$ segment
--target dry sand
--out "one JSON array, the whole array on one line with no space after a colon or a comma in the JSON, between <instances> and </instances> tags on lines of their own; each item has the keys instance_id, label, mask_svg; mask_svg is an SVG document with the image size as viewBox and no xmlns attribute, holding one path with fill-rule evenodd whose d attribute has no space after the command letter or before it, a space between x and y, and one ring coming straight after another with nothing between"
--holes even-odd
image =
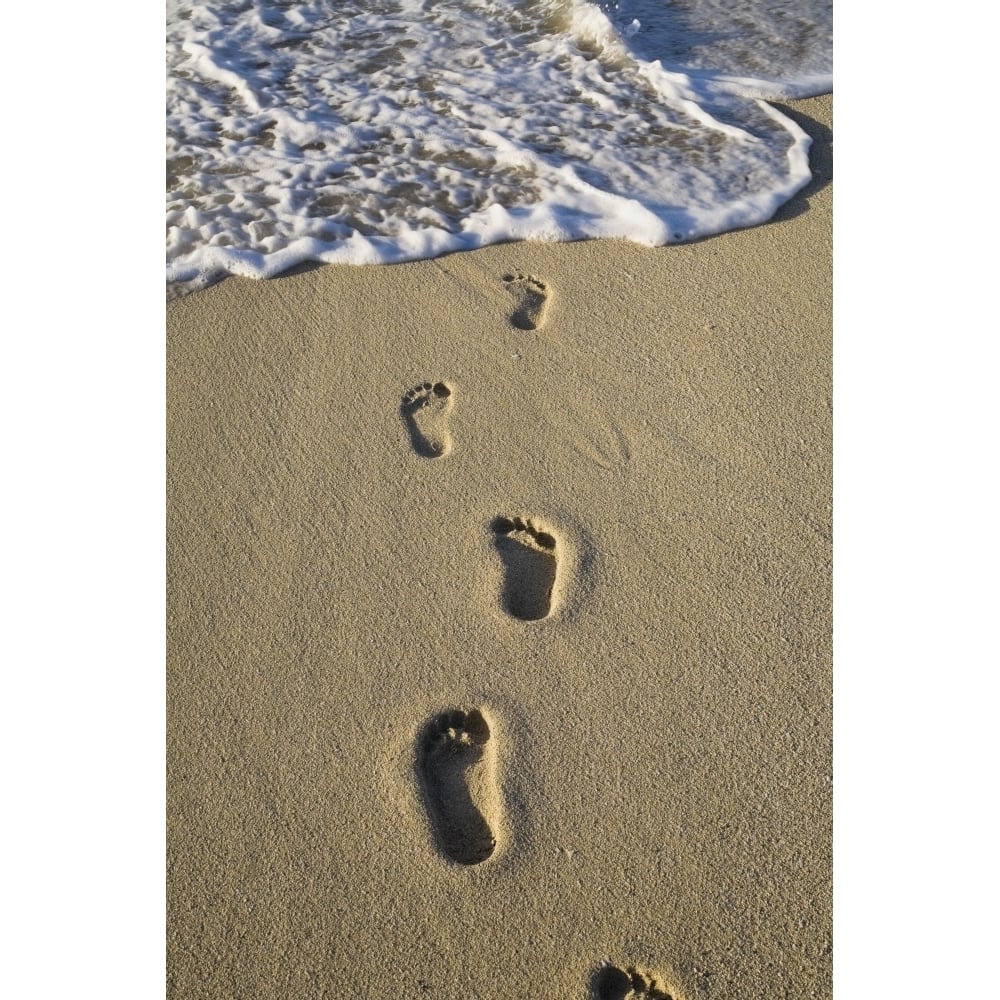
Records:
<instances>
[{"instance_id":1,"label":"dry sand","mask_svg":"<svg viewBox=\"0 0 1000 1000\"><path fill-rule=\"evenodd\" d=\"M831 993L831 97L783 105L813 136L814 182L768 225L679 247L648 249L624 242L518 243L398 267L315 267L265 282L233 279L168 304L168 995L173 998L391 998L538 1000L672 996L674 1000L829 997Z\"/></svg>"}]
</instances>

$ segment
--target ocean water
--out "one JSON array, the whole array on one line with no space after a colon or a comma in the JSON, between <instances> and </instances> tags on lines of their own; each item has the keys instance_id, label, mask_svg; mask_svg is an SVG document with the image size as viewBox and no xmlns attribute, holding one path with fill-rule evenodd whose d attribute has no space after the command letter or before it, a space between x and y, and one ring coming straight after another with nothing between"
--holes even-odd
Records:
<instances>
[{"instance_id":1,"label":"ocean water","mask_svg":"<svg viewBox=\"0 0 1000 1000\"><path fill-rule=\"evenodd\" d=\"M808 136L764 99L802 97L832 90L832 9L826 0L260 0L167 0L167 280L194 288L228 273L267 278L303 261L390 263L515 239L567 240L622 236L651 246L683 241L765 221L808 180Z\"/></svg>"}]
</instances>

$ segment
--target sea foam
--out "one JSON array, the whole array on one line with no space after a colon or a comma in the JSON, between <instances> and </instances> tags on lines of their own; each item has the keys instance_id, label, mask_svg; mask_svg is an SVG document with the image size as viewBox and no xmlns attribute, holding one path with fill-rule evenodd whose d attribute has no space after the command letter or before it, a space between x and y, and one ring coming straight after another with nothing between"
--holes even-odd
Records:
<instances>
[{"instance_id":1,"label":"sea foam","mask_svg":"<svg viewBox=\"0 0 1000 1000\"><path fill-rule=\"evenodd\" d=\"M829 43L821 14L781 0L754 0L769 5L757 36L732 22L728 40L719 28L728 6L711 0L685 0L684 7L658 0L598 4L583 0L305 0L168 0L167 163L167 278L172 283L203 284L227 273L267 278L305 260L353 263L390 263L515 239L570 240L591 237L623 237L652 246L673 243L762 222L809 180L807 136L760 96L801 96L830 89ZM774 24L789 26L794 44L774 46ZM799 10L798 21L780 13L789 6ZM744 14L753 0L739 0L735 6Z\"/></svg>"}]
</instances>

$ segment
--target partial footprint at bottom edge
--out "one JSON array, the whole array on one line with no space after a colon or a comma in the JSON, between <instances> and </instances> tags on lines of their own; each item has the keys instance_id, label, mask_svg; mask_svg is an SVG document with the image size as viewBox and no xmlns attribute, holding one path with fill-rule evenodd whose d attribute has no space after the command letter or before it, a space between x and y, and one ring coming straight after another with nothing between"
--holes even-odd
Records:
<instances>
[{"instance_id":1,"label":"partial footprint at bottom edge","mask_svg":"<svg viewBox=\"0 0 1000 1000\"><path fill-rule=\"evenodd\" d=\"M403 397L400 410L414 449L420 456L428 458L440 458L451 450L452 439L448 426L448 416L453 404L453 390L443 381L425 382L409 390Z\"/></svg>"},{"instance_id":2,"label":"partial footprint at bottom edge","mask_svg":"<svg viewBox=\"0 0 1000 1000\"><path fill-rule=\"evenodd\" d=\"M605 964L593 975L592 986L593 994L596 1000L683 1000L681 993L652 973L632 967L623 969L611 964Z\"/></svg>"},{"instance_id":3,"label":"partial footprint at bottom edge","mask_svg":"<svg viewBox=\"0 0 1000 1000\"><path fill-rule=\"evenodd\" d=\"M552 596L557 574L556 537L549 532L540 529L528 518L497 516L490 525L495 535L495 543L505 567L502 601L505 610L514 617L528 621L542 619L549 614L552 604Z\"/></svg>"},{"instance_id":4,"label":"partial footprint at bottom edge","mask_svg":"<svg viewBox=\"0 0 1000 1000\"><path fill-rule=\"evenodd\" d=\"M494 852L501 805L496 773L496 757L489 724L480 709L446 711L432 718L422 732L418 747L418 766L430 820L439 848L450 859L463 865L475 865L487 860Z\"/></svg>"},{"instance_id":5,"label":"partial footprint at bottom edge","mask_svg":"<svg viewBox=\"0 0 1000 1000\"><path fill-rule=\"evenodd\" d=\"M507 274L502 278L515 300L515 307L509 321L516 327L523 330L534 330L544 323L549 294L545 284L536 278L529 275L517 274Z\"/></svg>"}]
</instances>

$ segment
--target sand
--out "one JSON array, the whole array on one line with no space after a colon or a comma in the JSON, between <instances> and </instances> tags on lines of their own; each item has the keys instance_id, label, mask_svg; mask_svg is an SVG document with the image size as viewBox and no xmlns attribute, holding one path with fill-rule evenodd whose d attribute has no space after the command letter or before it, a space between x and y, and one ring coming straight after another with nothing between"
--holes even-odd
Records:
<instances>
[{"instance_id":1,"label":"sand","mask_svg":"<svg viewBox=\"0 0 1000 1000\"><path fill-rule=\"evenodd\" d=\"M767 225L686 245L652 250L625 242L519 243L393 267L310 267L263 283L233 278L168 304L168 996L176 998L391 998L538 1000L830 997L831 991L831 97L782 105L813 137L814 182Z\"/></svg>"}]
</instances>

